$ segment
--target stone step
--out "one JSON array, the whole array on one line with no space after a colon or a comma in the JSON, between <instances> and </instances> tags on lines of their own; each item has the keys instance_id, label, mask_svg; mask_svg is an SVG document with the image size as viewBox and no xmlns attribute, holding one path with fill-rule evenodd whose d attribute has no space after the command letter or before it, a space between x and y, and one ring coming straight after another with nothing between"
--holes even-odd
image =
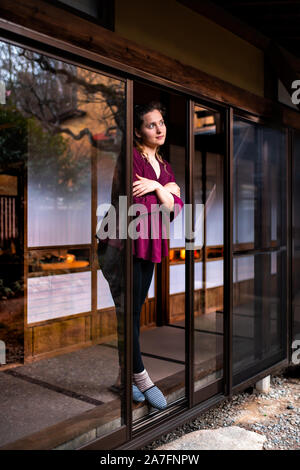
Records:
<instances>
[{"instance_id":1,"label":"stone step","mask_svg":"<svg viewBox=\"0 0 300 470\"><path fill-rule=\"evenodd\" d=\"M191 450L263 450L263 445L266 440L266 436L245 429L237 426L229 426L221 428L195 431L187 434L169 443L156 448L155 450L182 450L186 451Z\"/></svg>"}]
</instances>

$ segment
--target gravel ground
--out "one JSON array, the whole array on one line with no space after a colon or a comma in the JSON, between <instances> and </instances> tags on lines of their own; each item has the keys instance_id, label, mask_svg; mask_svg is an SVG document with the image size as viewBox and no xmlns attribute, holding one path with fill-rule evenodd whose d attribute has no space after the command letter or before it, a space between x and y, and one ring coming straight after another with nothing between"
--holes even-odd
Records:
<instances>
[{"instance_id":1,"label":"gravel ground","mask_svg":"<svg viewBox=\"0 0 300 470\"><path fill-rule=\"evenodd\" d=\"M227 400L204 413L196 419L179 427L143 448L149 450L170 442L188 433L203 429L210 429L234 425L265 435L267 439L264 445L264 450L300 450L300 367L285 370L279 375L271 377L271 386L268 394L260 393L252 388L242 393L233 396L231 400Z\"/></svg>"}]
</instances>

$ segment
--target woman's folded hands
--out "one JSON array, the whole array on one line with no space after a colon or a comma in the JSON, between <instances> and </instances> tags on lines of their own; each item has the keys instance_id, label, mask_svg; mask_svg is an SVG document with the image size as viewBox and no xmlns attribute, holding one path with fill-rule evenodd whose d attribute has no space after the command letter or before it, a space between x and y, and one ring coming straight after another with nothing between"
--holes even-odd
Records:
<instances>
[{"instance_id":1,"label":"woman's folded hands","mask_svg":"<svg viewBox=\"0 0 300 470\"><path fill-rule=\"evenodd\" d=\"M180 189L178 185L174 182L170 182L163 186L157 181L140 176L136 173L137 180L133 182L133 197L140 197L144 196L149 193L155 191L156 194L159 200L166 209L172 211L174 207L174 199L172 193L180 197Z\"/></svg>"}]
</instances>

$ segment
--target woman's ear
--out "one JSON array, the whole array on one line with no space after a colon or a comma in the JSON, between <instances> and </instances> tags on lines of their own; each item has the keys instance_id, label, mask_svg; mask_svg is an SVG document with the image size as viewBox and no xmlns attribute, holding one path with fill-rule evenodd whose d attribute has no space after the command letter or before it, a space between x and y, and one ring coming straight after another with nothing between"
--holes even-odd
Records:
<instances>
[{"instance_id":1,"label":"woman's ear","mask_svg":"<svg viewBox=\"0 0 300 470\"><path fill-rule=\"evenodd\" d=\"M135 127L134 132L136 136L136 137L140 139L141 137L141 135Z\"/></svg>"}]
</instances>

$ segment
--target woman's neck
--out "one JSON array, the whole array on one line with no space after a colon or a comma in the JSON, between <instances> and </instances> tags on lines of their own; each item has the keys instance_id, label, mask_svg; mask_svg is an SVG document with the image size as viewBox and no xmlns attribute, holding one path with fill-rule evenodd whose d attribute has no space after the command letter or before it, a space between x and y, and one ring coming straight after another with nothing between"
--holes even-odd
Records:
<instances>
[{"instance_id":1,"label":"woman's neck","mask_svg":"<svg viewBox=\"0 0 300 470\"><path fill-rule=\"evenodd\" d=\"M143 146L143 150L146 155L147 153L148 158L152 160L156 158L156 155L157 147L153 147Z\"/></svg>"}]
</instances>

